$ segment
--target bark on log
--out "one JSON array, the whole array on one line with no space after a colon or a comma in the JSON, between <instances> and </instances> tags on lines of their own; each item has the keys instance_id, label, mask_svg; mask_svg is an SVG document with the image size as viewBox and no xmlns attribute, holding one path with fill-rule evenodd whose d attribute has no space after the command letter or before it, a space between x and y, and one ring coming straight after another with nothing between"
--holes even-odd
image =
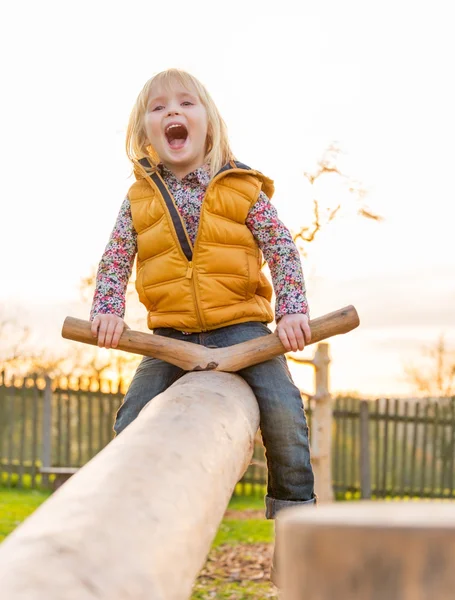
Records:
<instances>
[{"instance_id":1,"label":"bark on log","mask_svg":"<svg viewBox=\"0 0 455 600\"><path fill-rule=\"evenodd\" d=\"M117 349L162 359L187 371L213 370L229 372L235 372L241 369L270 359L286 352L277 334L267 336L225 348L212 349L190 343L128 329L123 332L118 344ZM349 306L310 321L311 337L311 344L316 343L334 335L346 333L359 326L359 318L354 306ZM92 336L90 322L67 316L62 329L62 337L97 346L97 339Z\"/></svg>"},{"instance_id":2,"label":"bark on log","mask_svg":"<svg viewBox=\"0 0 455 600\"><path fill-rule=\"evenodd\" d=\"M284 511L277 517L277 533L280 553L278 560L281 570L280 576L283 586L283 600L445 600L453 597L455 588L455 508L453 504L438 502L423 502L377 503L365 502L326 505L314 510L295 508Z\"/></svg>"},{"instance_id":3,"label":"bark on log","mask_svg":"<svg viewBox=\"0 0 455 600\"><path fill-rule=\"evenodd\" d=\"M12 600L186 600L190 596L192 584L204 562L236 483L242 476L250 461L259 420L257 403L249 386L239 376L223 373L194 373L186 375L145 407L137 419L51 497L0 546L0 596Z\"/></svg>"}]
</instances>

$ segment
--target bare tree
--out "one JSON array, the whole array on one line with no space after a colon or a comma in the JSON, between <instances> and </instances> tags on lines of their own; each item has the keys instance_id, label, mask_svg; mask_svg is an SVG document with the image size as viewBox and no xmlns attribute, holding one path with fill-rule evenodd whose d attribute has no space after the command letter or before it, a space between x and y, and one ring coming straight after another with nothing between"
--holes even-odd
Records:
<instances>
[{"instance_id":1,"label":"bare tree","mask_svg":"<svg viewBox=\"0 0 455 600\"><path fill-rule=\"evenodd\" d=\"M317 180L329 174L336 174L341 179L341 183L346 186L358 206L357 212L360 216L380 222L383 218L369 210L364 201L367 195L367 191L364 185L358 180L354 179L341 171L339 165L339 161L342 150L337 142L332 142L323 153L322 157L318 161L314 172L304 172L305 176L313 187L313 223L309 226L303 226L293 237L293 238L303 255L306 255L305 244L313 241L316 235L323 225L333 221L341 209L341 203L335 204L335 207L329 209L323 220L321 217L321 210L320 201L317 197L314 186Z\"/></svg>"},{"instance_id":2,"label":"bare tree","mask_svg":"<svg viewBox=\"0 0 455 600\"><path fill-rule=\"evenodd\" d=\"M421 394L425 394L431 397L450 397L455 395L455 351L448 349L444 336L442 333L434 345L423 349L423 358L418 366L414 365L409 365L405 366L405 376L416 392Z\"/></svg>"},{"instance_id":3,"label":"bare tree","mask_svg":"<svg viewBox=\"0 0 455 600\"><path fill-rule=\"evenodd\" d=\"M27 327L20 327L14 319L5 317L0 320L0 371L7 371L15 369L23 362L25 356L29 356L31 353L27 346L31 330Z\"/></svg>"},{"instance_id":4,"label":"bare tree","mask_svg":"<svg viewBox=\"0 0 455 600\"><path fill-rule=\"evenodd\" d=\"M37 353L23 358L22 360L24 367L23 371L25 376L30 376L34 375L39 376L44 376L46 375L52 378L60 377L60 376L65 375L64 366L67 356L58 356L52 355L47 352Z\"/></svg>"},{"instance_id":5,"label":"bare tree","mask_svg":"<svg viewBox=\"0 0 455 600\"><path fill-rule=\"evenodd\" d=\"M51 375L57 379L65 379L77 386L81 385L81 382L84 378L86 387L116 388L125 391L141 358L140 356L115 350L106 351L97 347L90 347L78 345L74 345L69 354L61 358L57 369L52 371Z\"/></svg>"}]
</instances>

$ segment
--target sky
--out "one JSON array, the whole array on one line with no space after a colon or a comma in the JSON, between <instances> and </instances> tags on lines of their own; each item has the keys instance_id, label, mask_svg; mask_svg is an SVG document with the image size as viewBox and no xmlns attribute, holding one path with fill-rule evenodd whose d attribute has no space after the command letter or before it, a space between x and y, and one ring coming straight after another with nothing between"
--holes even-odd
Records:
<instances>
[{"instance_id":1,"label":"sky","mask_svg":"<svg viewBox=\"0 0 455 600\"><path fill-rule=\"evenodd\" d=\"M80 302L79 284L98 264L131 179L131 169L123 149L128 116L139 91L149 76L173 66L191 71L207 86L228 126L231 143L237 158L275 180L274 202L282 219L294 233L311 222L313 197L326 209L343 203L339 216L323 228L302 258L312 318L352 303L359 313L361 324L357 331L330 339L332 391L357 391L365 396L404 395L414 392L404 374L405 365L420 365L424 348L434 345L441 334L455 350L455 254L453 247L455 133L453 71L455 47L449 3L438 0L431 3L405 0L374 3L348 0L344 2L252 1L223 3L202 0L166 2L83 0L76 3L27 0L0 4L2 94L0 100L0 164L1 168L0 315L31 327L34 343L54 350L65 346L59 335L65 315L88 318L88 306ZM303 173L312 171L328 145L336 141L341 151L340 168L347 177L324 177L313 188ZM347 190L348 177L363 182L365 206L384 218L380 224L358 216L359 202ZM302 387L311 387L312 368L292 366L294 377ZM315 347L307 347L302 356L311 358Z\"/></svg>"}]
</instances>

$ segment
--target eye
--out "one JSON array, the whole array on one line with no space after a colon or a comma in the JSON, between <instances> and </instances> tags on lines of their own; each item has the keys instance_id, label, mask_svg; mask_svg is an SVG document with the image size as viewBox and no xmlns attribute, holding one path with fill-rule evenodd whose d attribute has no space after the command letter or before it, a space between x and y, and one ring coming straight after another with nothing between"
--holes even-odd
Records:
<instances>
[{"instance_id":1,"label":"eye","mask_svg":"<svg viewBox=\"0 0 455 600\"><path fill-rule=\"evenodd\" d=\"M155 107L151 110L154 112L154 111L158 111L164 108L162 105L159 105Z\"/></svg>"},{"instance_id":2,"label":"eye","mask_svg":"<svg viewBox=\"0 0 455 600\"><path fill-rule=\"evenodd\" d=\"M189 106L193 105L193 103L189 101L185 101L181 103L183 107L184 106Z\"/></svg>"}]
</instances>

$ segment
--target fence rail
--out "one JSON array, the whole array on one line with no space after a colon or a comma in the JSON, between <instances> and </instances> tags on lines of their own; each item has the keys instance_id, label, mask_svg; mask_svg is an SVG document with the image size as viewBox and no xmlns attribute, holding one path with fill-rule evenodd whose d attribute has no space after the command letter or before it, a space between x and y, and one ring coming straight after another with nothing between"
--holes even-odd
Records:
<instances>
[{"instance_id":1,"label":"fence rail","mask_svg":"<svg viewBox=\"0 0 455 600\"><path fill-rule=\"evenodd\" d=\"M384 399L369 401L345 397L333 401L332 438L332 483L336 498L377 498L394 497L455 498L455 398L437 401ZM55 387L49 379L31 378L19 384L0 382L0 483L7 486L48 487L50 476L40 474L41 467L80 467L101 450L113 437L112 426L122 399L122 394L90 389L69 389L61 386ZM264 493L266 478L264 449L258 437L252 463L237 489L238 493ZM305 406L311 432L316 397L305 398Z\"/></svg>"},{"instance_id":2,"label":"fence rail","mask_svg":"<svg viewBox=\"0 0 455 600\"><path fill-rule=\"evenodd\" d=\"M41 467L81 467L104 447L113 437L112 423L123 396L119 393L111 393L86 389L70 389L52 386L52 382L47 378L40 379L30 378L18 385L13 382L0 384L0 481L3 485L23 487L24 485L35 487L48 485L48 475L41 475L40 471Z\"/></svg>"}]
</instances>

